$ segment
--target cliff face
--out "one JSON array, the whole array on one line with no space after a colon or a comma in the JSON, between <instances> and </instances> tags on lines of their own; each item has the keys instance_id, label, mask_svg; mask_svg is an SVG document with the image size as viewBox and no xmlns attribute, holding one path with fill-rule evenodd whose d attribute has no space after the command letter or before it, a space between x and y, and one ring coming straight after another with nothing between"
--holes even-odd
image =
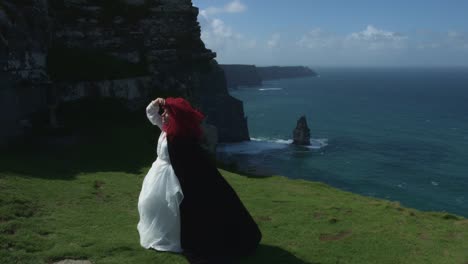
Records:
<instances>
[{"instance_id":1,"label":"cliff face","mask_svg":"<svg viewBox=\"0 0 468 264\"><path fill-rule=\"evenodd\" d=\"M207 115L207 122L218 127L219 141L237 141L249 139L246 121L244 116L242 102L228 95L223 71L214 60L216 54L206 48L200 38L200 28L197 21L198 9L192 6L191 0L48 0L28 0L19 4L14 1L3 1L0 6L0 25L4 34L0 37L2 45L1 61L2 67L7 69L6 73L1 73L12 80L8 85L10 93L15 94L6 97L18 96L18 85L26 80L26 98L34 90L42 90L41 94L51 94L63 101L74 100L84 97L108 96L125 98L130 106L137 108L149 102L153 94L172 94L186 97ZM10 121L12 127L28 114L22 113ZM56 103L43 100L35 110ZM22 109L21 105L15 104L1 110L13 108ZM20 18L24 18L24 23L16 23ZM2 29L11 27L6 31Z\"/></svg>"},{"instance_id":2,"label":"cliff face","mask_svg":"<svg viewBox=\"0 0 468 264\"><path fill-rule=\"evenodd\" d=\"M307 67L301 66L278 66L260 67L253 65L226 65L224 64L220 66L224 69L227 82L229 88L235 88L243 86L246 87L257 86L261 86L264 80L270 80L288 78L294 78L314 76L318 75L314 71Z\"/></svg>"},{"instance_id":3,"label":"cliff face","mask_svg":"<svg viewBox=\"0 0 468 264\"><path fill-rule=\"evenodd\" d=\"M225 73L228 88L235 88L241 86L259 86L262 84L262 80L258 74L257 69L255 65L227 65L223 64L221 66Z\"/></svg>"},{"instance_id":4,"label":"cliff face","mask_svg":"<svg viewBox=\"0 0 468 264\"><path fill-rule=\"evenodd\" d=\"M50 36L47 2L37 0L25 1L1 0L0 5L0 125L0 145L8 139L21 134L24 128L30 125L24 118L46 106L46 87L48 80L46 69L46 59Z\"/></svg>"},{"instance_id":5,"label":"cliff face","mask_svg":"<svg viewBox=\"0 0 468 264\"><path fill-rule=\"evenodd\" d=\"M314 71L307 67L301 66L272 66L268 67L257 67L257 70L263 81L264 80L280 79L287 78L294 78L311 76L315 76L317 75Z\"/></svg>"}]
</instances>

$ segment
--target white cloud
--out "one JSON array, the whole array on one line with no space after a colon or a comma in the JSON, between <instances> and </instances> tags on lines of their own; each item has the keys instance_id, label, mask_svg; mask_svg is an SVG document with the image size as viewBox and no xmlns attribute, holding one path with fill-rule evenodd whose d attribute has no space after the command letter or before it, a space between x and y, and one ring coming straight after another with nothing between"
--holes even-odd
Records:
<instances>
[{"instance_id":1,"label":"white cloud","mask_svg":"<svg viewBox=\"0 0 468 264\"><path fill-rule=\"evenodd\" d=\"M316 28L303 35L297 43L297 45L311 49L317 49L330 48L334 47L338 44L339 40L333 35L330 33L325 32L321 29L320 28Z\"/></svg>"},{"instance_id":2,"label":"white cloud","mask_svg":"<svg viewBox=\"0 0 468 264\"><path fill-rule=\"evenodd\" d=\"M270 48L275 48L278 44L280 40L281 36L279 33L274 33L267 42L267 47Z\"/></svg>"},{"instance_id":3,"label":"white cloud","mask_svg":"<svg viewBox=\"0 0 468 264\"><path fill-rule=\"evenodd\" d=\"M233 30L229 27L227 27L223 21L217 18L216 18L211 21L211 25L210 26L213 33L217 36L228 38L232 36L233 36L232 31Z\"/></svg>"},{"instance_id":4,"label":"white cloud","mask_svg":"<svg viewBox=\"0 0 468 264\"><path fill-rule=\"evenodd\" d=\"M368 25L364 31L352 33L349 36L349 38L359 40L373 41L380 40L393 40L401 38L401 36L396 33L388 31L386 31L378 29L371 25Z\"/></svg>"},{"instance_id":5,"label":"white cloud","mask_svg":"<svg viewBox=\"0 0 468 264\"><path fill-rule=\"evenodd\" d=\"M419 49L436 49L441 47L441 44L436 42L421 42L423 43L419 43L415 46Z\"/></svg>"},{"instance_id":6,"label":"white cloud","mask_svg":"<svg viewBox=\"0 0 468 264\"><path fill-rule=\"evenodd\" d=\"M468 34L464 32L454 31L452 30L447 33L449 45L454 48L460 48L466 50L468 50Z\"/></svg>"},{"instance_id":7,"label":"white cloud","mask_svg":"<svg viewBox=\"0 0 468 264\"><path fill-rule=\"evenodd\" d=\"M243 12L248 8L238 0L234 0L236 1L231 2L224 7L225 11L229 13L236 13Z\"/></svg>"},{"instance_id":8,"label":"white cloud","mask_svg":"<svg viewBox=\"0 0 468 264\"><path fill-rule=\"evenodd\" d=\"M222 13L240 13L245 11L248 8L238 0L234 0L221 8L217 7L210 7L200 11L198 18L201 26L201 37L207 48L211 49L218 52L218 58L224 52L231 51L237 49L254 49L257 45L257 41L254 39L250 39L246 38L224 22L224 21L216 16Z\"/></svg>"},{"instance_id":9,"label":"white cloud","mask_svg":"<svg viewBox=\"0 0 468 264\"><path fill-rule=\"evenodd\" d=\"M296 44L301 47L318 50L329 49L342 49L365 50L381 50L402 49L407 47L407 37L401 34L389 31L379 29L369 24L363 31L350 33L346 35L337 35L330 32L327 32L319 28L314 29L301 36L299 40Z\"/></svg>"},{"instance_id":10,"label":"white cloud","mask_svg":"<svg viewBox=\"0 0 468 264\"><path fill-rule=\"evenodd\" d=\"M208 48L213 49L216 51L223 49L227 43L231 42L240 36L240 35L232 32L234 31L228 26L220 19L215 18L213 19L208 19L201 33L201 37L204 42Z\"/></svg>"},{"instance_id":11,"label":"white cloud","mask_svg":"<svg viewBox=\"0 0 468 264\"><path fill-rule=\"evenodd\" d=\"M394 32L378 29L371 25L368 25L363 31L357 32L352 33L347 36L345 40L345 45L355 48L362 48L372 50L397 49L404 49L407 45L406 41L407 37L401 34Z\"/></svg>"},{"instance_id":12,"label":"white cloud","mask_svg":"<svg viewBox=\"0 0 468 264\"><path fill-rule=\"evenodd\" d=\"M415 46L419 49L443 49L447 51L451 50L453 51L460 50L464 51L468 51L468 33L454 30L450 30L445 32L428 32L422 35L418 35L418 41Z\"/></svg>"},{"instance_id":13,"label":"white cloud","mask_svg":"<svg viewBox=\"0 0 468 264\"><path fill-rule=\"evenodd\" d=\"M247 40L245 43L245 47L251 49L255 48L257 45L257 41L254 39L250 40Z\"/></svg>"},{"instance_id":14,"label":"white cloud","mask_svg":"<svg viewBox=\"0 0 468 264\"><path fill-rule=\"evenodd\" d=\"M208 16L217 14L222 13L239 13L243 12L247 10L247 6L243 4L240 0L235 0L222 7L209 7L205 9L200 11L200 14L204 16Z\"/></svg>"}]
</instances>

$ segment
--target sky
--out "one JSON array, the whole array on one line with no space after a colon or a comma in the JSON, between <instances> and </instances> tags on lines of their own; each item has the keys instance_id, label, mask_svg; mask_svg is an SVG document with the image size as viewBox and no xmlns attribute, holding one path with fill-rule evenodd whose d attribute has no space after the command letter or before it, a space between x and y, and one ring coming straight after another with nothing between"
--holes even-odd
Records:
<instances>
[{"instance_id":1,"label":"sky","mask_svg":"<svg viewBox=\"0 0 468 264\"><path fill-rule=\"evenodd\" d=\"M198 20L202 31L201 36L207 48L217 52L217 62L224 64L253 64L261 66L272 65L304 65L320 67L335 66L429 66L468 66L468 0L395 0L389 1L377 0L236 0L193 0L193 5L199 8Z\"/></svg>"}]
</instances>

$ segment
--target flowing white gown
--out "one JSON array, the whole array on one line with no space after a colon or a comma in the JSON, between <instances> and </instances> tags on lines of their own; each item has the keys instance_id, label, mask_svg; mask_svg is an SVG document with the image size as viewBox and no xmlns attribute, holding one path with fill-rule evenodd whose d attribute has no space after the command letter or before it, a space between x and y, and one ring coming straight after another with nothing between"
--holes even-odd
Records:
<instances>
[{"instance_id":1,"label":"flowing white gown","mask_svg":"<svg viewBox=\"0 0 468 264\"><path fill-rule=\"evenodd\" d=\"M159 138L157 148L157 158L148 172L144 179L139 197L138 208L140 219L137 227L140 237L140 243L143 248L152 248L161 251L182 252L180 241L180 217L179 206L183 198L182 190L170 162L167 144L166 133L162 131ZM163 123L159 114L158 115L159 106L152 102L146 109L147 116L151 123L161 128Z\"/></svg>"}]
</instances>

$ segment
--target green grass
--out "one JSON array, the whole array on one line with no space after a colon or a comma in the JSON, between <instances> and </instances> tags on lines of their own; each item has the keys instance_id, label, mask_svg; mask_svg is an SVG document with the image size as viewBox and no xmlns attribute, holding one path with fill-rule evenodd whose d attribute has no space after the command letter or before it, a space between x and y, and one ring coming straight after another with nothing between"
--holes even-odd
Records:
<instances>
[{"instance_id":1,"label":"green grass","mask_svg":"<svg viewBox=\"0 0 468 264\"><path fill-rule=\"evenodd\" d=\"M97 130L94 140L86 139L77 146L65 148L52 148L37 144L12 149L0 155L0 263L49 263L63 259L88 259L95 263L187 263L180 255L146 250L140 247L136 225L138 221L137 199L144 176L155 157L157 132L150 125L116 125L106 124L105 130ZM263 234L263 240L255 255L241 263L411 263L468 264L468 219L445 213L425 212L402 207L398 203L366 197L338 190L320 183L289 179L278 176L252 177L221 170L222 174L233 186L257 222Z\"/></svg>"}]
</instances>

